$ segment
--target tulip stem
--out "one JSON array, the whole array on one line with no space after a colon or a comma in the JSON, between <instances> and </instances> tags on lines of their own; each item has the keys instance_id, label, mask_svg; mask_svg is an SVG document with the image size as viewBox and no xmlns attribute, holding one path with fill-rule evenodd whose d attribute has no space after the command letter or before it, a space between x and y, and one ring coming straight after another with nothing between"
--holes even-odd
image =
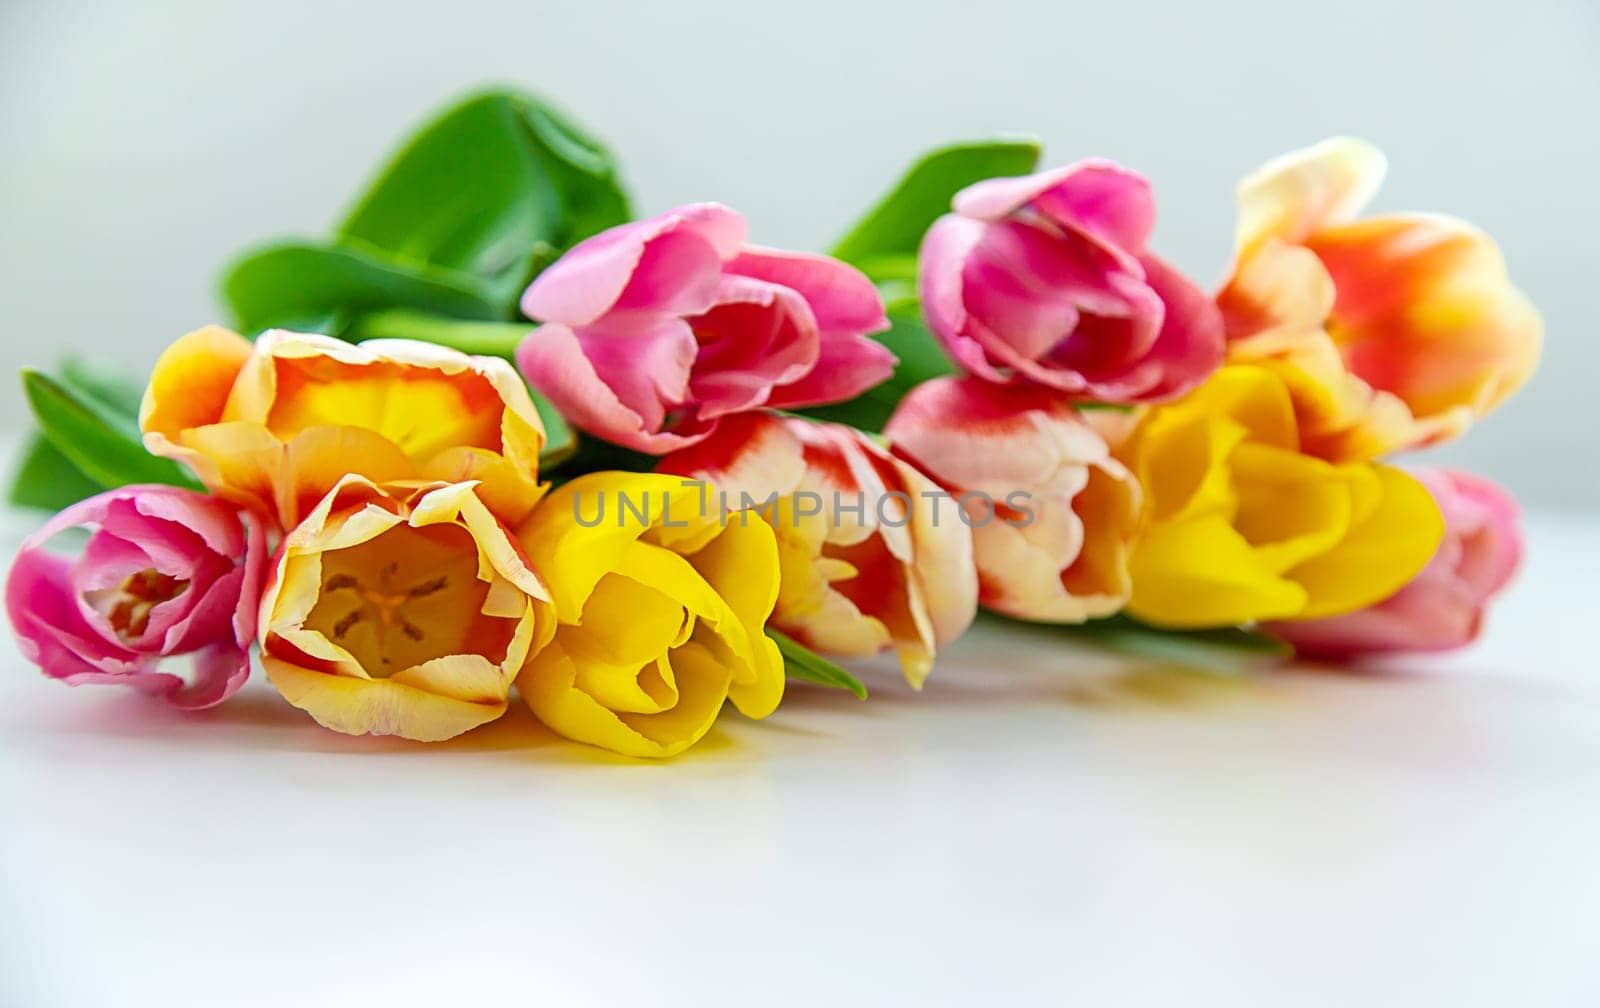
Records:
<instances>
[{"instance_id":1,"label":"tulip stem","mask_svg":"<svg viewBox=\"0 0 1600 1008\"><path fill-rule=\"evenodd\" d=\"M530 322L498 322L467 320L435 315L411 309L389 309L366 314L358 318L347 333L350 339L395 338L419 340L453 348L470 354L512 358L517 346L535 325Z\"/></svg>"}]
</instances>

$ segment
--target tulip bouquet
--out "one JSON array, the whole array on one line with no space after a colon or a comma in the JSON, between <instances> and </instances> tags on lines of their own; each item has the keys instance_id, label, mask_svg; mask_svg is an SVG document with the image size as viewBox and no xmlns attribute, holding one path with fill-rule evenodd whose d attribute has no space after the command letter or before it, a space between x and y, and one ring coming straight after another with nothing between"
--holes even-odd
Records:
<instances>
[{"instance_id":1,"label":"tulip bouquet","mask_svg":"<svg viewBox=\"0 0 1600 1008\"><path fill-rule=\"evenodd\" d=\"M14 503L62 510L24 543L7 580L7 610L24 655L66 683L125 683L190 709L224 702L259 664L283 698L332 730L441 741L501 716L515 694L555 733L632 756L669 757L703 737L728 701L752 719L773 713L790 678L866 692L835 661L892 651L915 687L982 607L1007 618L1134 635L1278 642L1319 660L1464 646L1520 561L1517 509L1505 492L1469 474L1393 466L1391 456L1455 437L1525 382L1539 354L1540 323L1487 236L1455 218L1417 214L1361 217L1385 170L1381 154L1359 140L1332 140L1265 164L1241 184L1235 262L1214 296L1150 250L1156 202L1143 176L1099 158L1039 172L1039 145L1024 139L956 144L927 154L825 255L754 245L738 212L705 202L634 220L609 153L570 122L527 94L476 95L429 123L386 167L330 240L275 243L238 259L222 285L235 328L203 327L170 344L141 389L75 363L23 378L40 426L12 490Z\"/></svg>"}]
</instances>

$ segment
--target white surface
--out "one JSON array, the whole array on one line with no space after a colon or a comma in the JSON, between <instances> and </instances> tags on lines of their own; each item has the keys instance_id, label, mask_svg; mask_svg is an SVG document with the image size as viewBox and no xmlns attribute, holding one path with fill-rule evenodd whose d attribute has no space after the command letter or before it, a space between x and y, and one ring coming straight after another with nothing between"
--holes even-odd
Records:
<instances>
[{"instance_id":1,"label":"white surface","mask_svg":"<svg viewBox=\"0 0 1600 1008\"><path fill-rule=\"evenodd\" d=\"M48 683L10 655L0 676L0 1000L8 1008L260 1005L684 1004L1483 1005L1592 1006L1600 1001L1600 671L1593 660L1600 526L1538 522L1529 566L1478 650L1383 676L1280 674L1236 683L1053 646L1049 636L984 628L949 651L920 697L873 665L873 700L800 688L773 719L755 724L732 714L699 750L668 764L632 764L551 737L521 711L454 743L432 747L325 733L258 682L217 711L184 717L129 693Z\"/></svg>"},{"instance_id":2,"label":"white surface","mask_svg":"<svg viewBox=\"0 0 1600 1008\"><path fill-rule=\"evenodd\" d=\"M1377 209L1450 211L1489 230L1549 324L1547 362L1525 393L1446 453L1456 463L1507 484L1527 504L1600 512L1600 482L1592 468L1559 463L1592 455L1591 392L1600 373L1600 299L1594 296L1592 251L1599 228L1600 5L1593 0L1140 0L1094 3L1030 0L808 0L802 4L737 0L449 0L0 0L0 325L0 383L19 365L49 365L64 348L125 363L136 376L179 334L220 319L213 288L223 263L246 247L281 235L325 235L403 133L456 92L489 80L531 87L558 101L615 148L642 213L693 200L719 199L748 214L755 242L798 248L825 248L921 149L952 140L1023 130L1043 136L1051 165L1094 154L1116 158L1150 175L1161 207L1154 247L1207 286L1221 277L1231 246L1235 181L1265 159L1340 132L1366 135L1390 153L1393 169ZM0 396L0 426L26 417L20 396Z\"/></svg>"}]
</instances>

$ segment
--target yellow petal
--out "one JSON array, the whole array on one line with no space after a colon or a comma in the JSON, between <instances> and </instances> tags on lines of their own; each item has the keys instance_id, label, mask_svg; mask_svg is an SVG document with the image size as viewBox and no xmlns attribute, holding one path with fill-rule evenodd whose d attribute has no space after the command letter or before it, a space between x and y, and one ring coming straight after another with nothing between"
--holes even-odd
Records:
<instances>
[{"instance_id":1,"label":"yellow petal","mask_svg":"<svg viewBox=\"0 0 1600 1008\"><path fill-rule=\"evenodd\" d=\"M1133 590L1127 611L1151 625L1176 628L1229 626L1296 615L1303 609L1308 595L1303 587L1274 573L1245 539L1223 517L1209 516L1152 526L1139 541L1130 560Z\"/></svg>"},{"instance_id":2,"label":"yellow petal","mask_svg":"<svg viewBox=\"0 0 1600 1008\"><path fill-rule=\"evenodd\" d=\"M564 736L633 757L662 758L677 755L701 739L715 721L727 694L728 672L703 649L691 642L673 651L670 657L678 694L675 705L659 713L631 713L614 711L575 685L582 664L563 649L559 638L532 659L518 679L518 690L540 721Z\"/></svg>"},{"instance_id":3,"label":"yellow petal","mask_svg":"<svg viewBox=\"0 0 1600 1008\"><path fill-rule=\"evenodd\" d=\"M1228 460L1240 505L1231 524L1253 548L1258 564L1278 575L1302 562L1325 552L1340 542L1350 530L1353 514L1351 480L1365 473L1346 473L1323 461L1280 449L1251 443L1240 445Z\"/></svg>"},{"instance_id":4,"label":"yellow petal","mask_svg":"<svg viewBox=\"0 0 1600 1008\"><path fill-rule=\"evenodd\" d=\"M155 365L141 405L140 426L156 443L147 445L154 454L168 454L167 448L175 445L182 430L218 422L235 381L252 352L251 344L238 334L218 326L210 326L182 336L163 352Z\"/></svg>"},{"instance_id":5,"label":"yellow petal","mask_svg":"<svg viewBox=\"0 0 1600 1008\"><path fill-rule=\"evenodd\" d=\"M264 653L261 660L268 679L292 705L304 710L325 727L347 734L397 735L418 741L442 741L500 717L508 707L505 697L474 702L446 696L396 680L367 680L312 671Z\"/></svg>"},{"instance_id":6,"label":"yellow petal","mask_svg":"<svg viewBox=\"0 0 1600 1008\"><path fill-rule=\"evenodd\" d=\"M1368 469L1376 481L1375 494L1364 515L1336 547L1290 570L1287 576L1307 589L1307 607L1290 618L1315 619L1355 611L1389 597L1414 578L1436 552L1444 532L1443 516L1430 494L1417 480L1400 470L1384 465L1352 464Z\"/></svg>"}]
</instances>

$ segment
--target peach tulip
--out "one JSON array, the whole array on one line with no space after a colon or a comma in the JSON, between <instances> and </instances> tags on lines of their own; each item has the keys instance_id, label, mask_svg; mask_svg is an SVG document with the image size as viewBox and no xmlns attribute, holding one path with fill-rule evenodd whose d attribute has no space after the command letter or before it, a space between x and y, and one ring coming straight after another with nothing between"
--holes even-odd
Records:
<instances>
[{"instance_id":1,"label":"peach tulip","mask_svg":"<svg viewBox=\"0 0 1600 1008\"><path fill-rule=\"evenodd\" d=\"M419 741L442 741L503 715L515 676L554 633L555 618L549 592L503 524L490 513L471 483L409 483L381 486L357 475L343 477L284 539L259 611L262 660L268 678L284 697L326 727L348 734L396 735Z\"/></svg>"},{"instance_id":2,"label":"peach tulip","mask_svg":"<svg viewBox=\"0 0 1600 1008\"><path fill-rule=\"evenodd\" d=\"M840 425L755 413L729 419L714 437L662 459L659 470L703 481L716 506L760 514L776 531L781 568L780 589L771 625L819 653L862 658L893 647L910 684L922 686L938 649L958 637L974 619L977 595L971 533L944 492L915 466L892 455L862 432Z\"/></svg>"},{"instance_id":3,"label":"peach tulip","mask_svg":"<svg viewBox=\"0 0 1600 1008\"><path fill-rule=\"evenodd\" d=\"M1130 471L1112 456L1105 440L1066 401L1042 388L1005 388L972 377L946 377L926 382L907 393L884 430L896 453L913 462L957 498L972 529L981 605L1016 618L1070 624L1114 613L1126 603L1131 589L1127 560L1139 513L1140 490Z\"/></svg>"}]
</instances>

